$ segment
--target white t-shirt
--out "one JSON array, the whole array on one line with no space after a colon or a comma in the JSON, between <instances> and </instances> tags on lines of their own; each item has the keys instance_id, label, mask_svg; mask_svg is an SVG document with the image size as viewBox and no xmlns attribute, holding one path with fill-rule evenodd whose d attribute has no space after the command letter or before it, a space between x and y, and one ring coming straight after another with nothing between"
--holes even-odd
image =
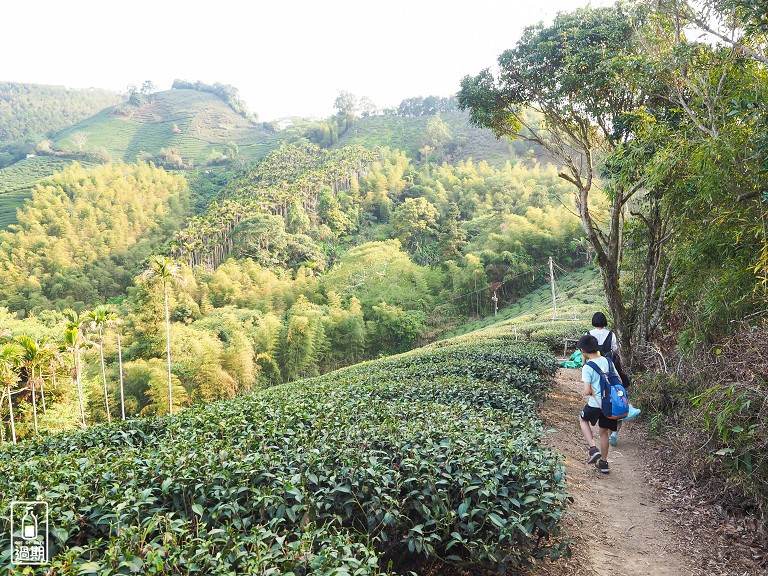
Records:
<instances>
[{"instance_id":1,"label":"white t-shirt","mask_svg":"<svg viewBox=\"0 0 768 576\"><path fill-rule=\"evenodd\" d=\"M594 336L595 336L598 342L598 345L602 345L610 332L607 328L593 328L589 333ZM611 346L611 351L615 351L618 347L617 340L615 332L612 337Z\"/></svg>"}]
</instances>

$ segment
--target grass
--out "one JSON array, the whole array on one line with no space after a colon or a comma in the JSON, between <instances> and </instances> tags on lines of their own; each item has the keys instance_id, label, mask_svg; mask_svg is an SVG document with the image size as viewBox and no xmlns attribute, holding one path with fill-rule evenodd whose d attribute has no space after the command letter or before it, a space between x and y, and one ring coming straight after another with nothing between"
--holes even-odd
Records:
<instances>
[{"instance_id":1,"label":"grass","mask_svg":"<svg viewBox=\"0 0 768 576\"><path fill-rule=\"evenodd\" d=\"M138 154L143 151L155 154L162 148L176 147L186 163L193 161L196 166L204 165L213 148L224 154L228 141L237 144L240 156L248 160L261 158L278 145L278 138L230 109L227 104L213 94L193 90L175 89L153 94L150 100L138 108L129 109L131 116L120 113L116 108L109 108L86 120L61 132L54 141L52 148L60 150L78 150L74 135L79 132L87 136L82 150L106 150L112 160L135 162Z\"/></svg>"}]
</instances>

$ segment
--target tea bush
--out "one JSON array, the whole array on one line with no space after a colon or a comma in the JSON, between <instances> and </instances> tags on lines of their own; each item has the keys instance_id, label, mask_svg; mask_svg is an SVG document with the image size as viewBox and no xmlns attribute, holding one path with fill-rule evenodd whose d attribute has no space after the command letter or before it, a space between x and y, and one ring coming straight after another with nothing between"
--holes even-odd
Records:
<instances>
[{"instance_id":1,"label":"tea bush","mask_svg":"<svg viewBox=\"0 0 768 576\"><path fill-rule=\"evenodd\" d=\"M194 406L171 418L131 420L0 449L0 519L5 526L0 535L1 565L8 566L8 501L40 499L49 502L53 561L49 569L58 574L284 574L357 574L404 573L435 562L453 563L473 571L526 565L532 557L557 556L565 549L557 527L566 503L565 476L559 458L539 444L541 427L534 414L534 399L545 391L556 360L540 344L487 342L451 345L358 365L319 377L283 385L221 403Z\"/></svg>"}]
</instances>

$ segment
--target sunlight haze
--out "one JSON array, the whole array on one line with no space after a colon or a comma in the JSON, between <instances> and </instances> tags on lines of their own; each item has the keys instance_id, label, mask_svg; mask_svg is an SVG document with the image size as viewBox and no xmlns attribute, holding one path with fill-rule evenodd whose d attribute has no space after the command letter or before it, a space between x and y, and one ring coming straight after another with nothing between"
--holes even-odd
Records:
<instances>
[{"instance_id":1,"label":"sunlight haze","mask_svg":"<svg viewBox=\"0 0 768 576\"><path fill-rule=\"evenodd\" d=\"M512 46L526 25L551 19L559 10L571 10L588 3L584 0L541 0L537 2L478 0L472 2L420 1L358 2L342 1L320 2L297 1L245 3L226 0L214 3L152 2L141 0L127 4L77 0L70 2L11 3L4 8L6 24L0 43L6 58L0 80L59 85L76 88L95 87L124 92L129 84L139 85L150 79L158 90L169 89L174 79L235 85L249 108L265 121L291 115L324 117L332 113L332 104L340 89L371 98L380 108L397 106L405 97L435 95L447 96L457 91L460 78L492 65L503 50ZM606 5L612 2L598 1L591 5Z\"/></svg>"}]
</instances>

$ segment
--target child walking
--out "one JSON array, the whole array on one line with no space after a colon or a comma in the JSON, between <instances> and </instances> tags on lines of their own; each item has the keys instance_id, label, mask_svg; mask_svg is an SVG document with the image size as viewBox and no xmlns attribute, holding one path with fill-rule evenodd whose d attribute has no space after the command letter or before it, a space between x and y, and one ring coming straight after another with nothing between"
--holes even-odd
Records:
<instances>
[{"instance_id":1,"label":"child walking","mask_svg":"<svg viewBox=\"0 0 768 576\"><path fill-rule=\"evenodd\" d=\"M592 324L594 328L588 332L596 338L598 343L598 350L602 356L611 359L624 387L628 390L630 386L630 380L627 374L623 370L618 349L619 347L615 334L607 329L608 323L605 313L597 312L592 316ZM609 444L614 447L618 445L618 433L621 429L622 423L619 421L615 430L609 437Z\"/></svg>"},{"instance_id":2,"label":"child walking","mask_svg":"<svg viewBox=\"0 0 768 576\"><path fill-rule=\"evenodd\" d=\"M587 402L580 414L580 426L589 448L587 463L594 463L598 471L605 474L610 472L608 461L609 439L611 432L615 432L617 428L617 421L604 416L598 399L600 395L600 375L591 367L585 364L582 369L583 393L589 396ZM584 335L579 340L577 344L586 362L593 361L606 374L609 370L609 361L598 352L598 340L593 335ZM598 424L600 445L598 449L596 445L592 429L594 424Z\"/></svg>"}]
</instances>

